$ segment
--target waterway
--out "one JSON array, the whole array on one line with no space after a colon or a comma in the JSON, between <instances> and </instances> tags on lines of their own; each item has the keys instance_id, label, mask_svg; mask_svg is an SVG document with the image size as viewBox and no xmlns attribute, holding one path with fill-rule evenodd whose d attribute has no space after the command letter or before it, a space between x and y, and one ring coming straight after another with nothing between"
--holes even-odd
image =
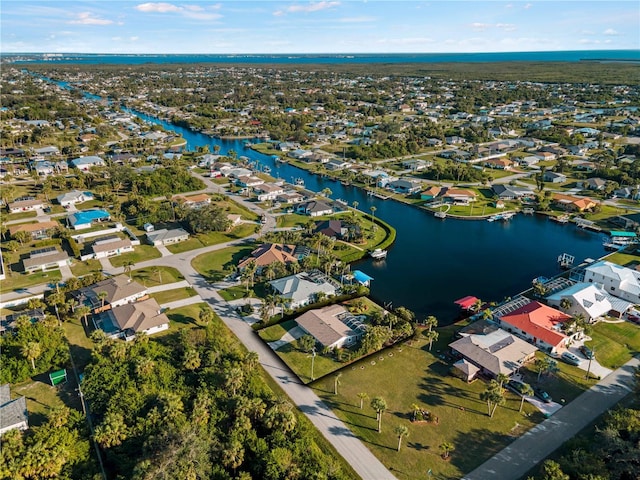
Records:
<instances>
[{"instance_id":1,"label":"waterway","mask_svg":"<svg viewBox=\"0 0 640 480\"><path fill-rule=\"evenodd\" d=\"M414 311L420 317L434 314L444 325L453 321L459 312L453 302L463 296L474 295L486 301L498 301L529 288L533 279L539 276L552 276L559 272L557 256L565 252L575 256L577 262L589 258L597 258L603 255L601 235L580 230L571 225L561 225L537 216L518 215L507 222L468 221L449 219L441 220L424 211L392 200L382 200L369 196L361 189L310 173L291 165L276 162L271 157L245 147L243 140L222 140L204 135L140 113L141 119L158 124L183 136L187 142L186 149L193 150L199 146L209 145L211 150L218 144L222 155L232 150L272 169L271 174L287 181L302 177L306 188L317 192L329 187L332 199L345 199L350 205L357 200L359 209L369 213L372 206L376 207L375 215L397 228L397 238L385 261L362 260L354 266L372 276L371 296L381 304L391 303L393 307L404 306Z\"/></svg>"}]
</instances>

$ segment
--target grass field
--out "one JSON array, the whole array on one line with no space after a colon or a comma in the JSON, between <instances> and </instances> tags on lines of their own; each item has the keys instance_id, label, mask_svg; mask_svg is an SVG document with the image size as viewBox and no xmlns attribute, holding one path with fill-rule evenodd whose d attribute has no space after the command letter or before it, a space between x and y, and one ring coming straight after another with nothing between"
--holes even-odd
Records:
<instances>
[{"instance_id":1,"label":"grass field","mask_svg":"<svg viewBox=\"0 0 640 480\"><path fill-rule=\"evenodd\" d=\"M207 246L214 245L244 238L249 236L255 233L256 228L256 224L240 224L232 229L230 232L211 232L204 234L200 234L193 236L186 241L167 246L168 250L175 254L193 250Z\"/></svg>"},{"instance_id":2,"label":"grass field","mask_svg":"<svg viewBox=\"0 0 640 480\"><path fill-rule=\"evenodd\" d=\"M181 288L169 290L164 291L155 293L152 293L149 295L157 300L160 305L192 297L198 295L192 287L184 287L186 288Z\"/></svg>"},{"instance_id":3,"label":"grass field","mask_svg":"<svg viewBox=\"0 0 640 480\"><path fill-rule=\"evenodd\" d=\"M2 282L2 292L8 292L14 290L23 289L46 283L55 283L61 280L61 274L59 270L51 270L44 272L35 272L30 274L14 272L7 272L7 277Z\"/></svg>"},{"instance_id":4,"label":"grass field","mask_svg":"<svg viewBox=\"0 0 640 480\"><path fill-rule=\"evenodd\" d=\"M76 261L72 264L71 269L72 273L77 277L81 277L85 275L102 271L102 266L99 260L90 259L85 261Z\"/></svg>"},{"instance_id":5,"label":"grass field","mask_svg":"<svg viewBox=\"0 0 640 480\"><path fill-rule=\"evenodd\" d=\"M159 266L155 267L151 267L134 270L131 273L132 279L137 281L148 287L174 283L184 280L184 278L176 268L164 266Z\"/></svg>"},{"instance_id":6,"label":"grass field","mask_svg":"<svg viewBox=\"0 0 640 480\"><path fill-rule=\"evenodd\" d=\"M615 369L627 362L631 357L640 353L640 326L634 324L629 322L615 323L606 323L600 322L594 326L591 336L594 340L587 342L587 345L594 350L597 359L599 363L608 368Z\"/></svg>"},{"instance_id":7,"label":"grass field","mask_svg":"<svg viewBox=\"0 0 640 480\"><path fill-rule=\"evenodd\" d=\"M255 245L242 245L240 246L233 246L212 252L206 253L198 256L192 260L192 265L207 281L214 282L222 280L227 275L232 272L235 265L254 250Z\"/></svg>"},{"instance_id":8,"label":"grass field","mask_svg":"<svg viewBox=\"0 0 640 480\"><path fill-rule=\"evenodd\" d=\"M139 245L134 247L134 252L126 253L115 257L111 257L109 260L114 267L119 267L123 266L128 262L133 262L134 264L161 257L161 253L154 247L150 245Z\"/></svg>"},{"instance_id":9,"label":"grass field","mask_svg":"<svg viewBox=\"0 0 640 480\"><path fill-rule=\"evenodd\" d=\"M333 395L335 375L330 375L312 384L323 400L330 404L336 413L391 471L398 479L411 479L426 478L426 472L431 469L433 478L461 478L463 474L472 470L543 418L535 408L526 402L522 413L518 412L521 399L510 393L506 393L507 403L497 410L493 418L488 417L486 403L479 399L485 388L485 382L478 380L469 384L449 374L450 364L440 359L438 352L446 350L446 344L451 340L453 328L440 329L440 338L433 346L433 352L429 352L427 342L421 339L382 351L343 369L338 395ZM413 403L438 416L439 423L411 423L410 418ZM386 400L388 408L382 415L382 434L376 431L376 412L369 406L371 397L380 396ZM401 451L397 452L397 437L393 431L398 424L409 428L409 437L404 441ZM441 459L439 446L444 442L452 443L455 448L449 461ZM364 409L359 409L359 392L368 394L369 398L364 401Z\"/></svg>"},{"instance_id":10,"label":"grass field","mask_svg":"<svg viewBox=\"0 0 640 480\"><path fill-rule=\"evenodd\" d=\"M229 301L250 297L257 298L264 298L267 294L264 283L254 284L253 288L250 286L248 292L246 286L247 285L236 285L223 289L217 291L224 300Z\"/></svg>"}]
</instances>

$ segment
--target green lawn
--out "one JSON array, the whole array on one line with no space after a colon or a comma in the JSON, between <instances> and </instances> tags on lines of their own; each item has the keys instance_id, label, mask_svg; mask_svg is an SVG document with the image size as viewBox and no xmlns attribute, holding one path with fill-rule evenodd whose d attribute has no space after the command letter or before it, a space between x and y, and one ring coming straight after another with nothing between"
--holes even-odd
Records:
<instances>
[{"instance_id":1,"label":"green lawn","mask_svg":"<svg viewBox=\"0 0 640 480\"><path fill-rule=\"evenodd\" d=\"M36 285L52 283L60 281L62 277L59 270L51 270L44 272L37 272L29 274L14 272L7 272L7 278L2 281L2 291L6 292L14 290L28 288Z\"/></svg>"},{"instance_id":2,"label":"green lawn","mask_svg":"<svg viewBox=\"0 0 640 480\"><path fill-rule=\"evenodd\" d=\"M119 267L124 266L128 262L132 262L135 264L161 257L160 252L154 247L150 245L139 245L134 247L134 252L126 253L109 259L111 263L114 267Z\"/></svg>"},{"instance_id":3,"label":"green lawn","mask_svg":"<svg viewBox=\"0 0 640 480\"><path fill-rule=\"evenodd\" d=\"M433 478L459 478L482 463L544 417L531 405L525 402L523 413L519 413L520 399L514 395L506 392L507 404L498 408L492 420L487 414L486 403L479 399L485 388L485 382L478 380L469 384L449 374L450 364L438 358L438 351L444 351L453 329L440 329L441 338L433 345L433 352L429 352L427 343L423 340L414 341L382 351L343 369L338 395L333 394L335 376L330 375L312 384L320 396L333 408L336 413L382 462L400 479L426 478L426 472L431 469ZM408 419L414 403L437 416L440 423L413 424ZM386 400L388 408L382 419L382 433L376 432L376 413L370 406L370 399L379 395ZM397 452L397 437L393 431L398 424L409 428L409 437L404 441L401 451ZM455 448L449 461L441 460L439 446L444 442L452 443ZM358 396L361 391L369 396L361 411Z\"/></svg>"},{"instance_id":4,"label":"green lawn","mask_svg":"<svg viewBox=\"0 0 640 480\"><path fill-rule=\"evenodd\" d=\"M151 293L150 296L156 299L159 304L164 304L192 297L198 294L196 292L192 287L184 287L186 288L181 288L164 291L161 292Z\"/></svg>"},{"instance_id":5,"label":"green lawn","mask_svg":"<svg viewBox=\"0 0 640 480\"><path fill-rule=\"evenodd\" d=\"M615 369L622 365L631 359L633 355L637 355L640 350L640 327L632 323L626 321L621 323L608 323L600 322L595 325L591 334L593 340L588 342L587 345L594 350L597 359L599 363L608 368Z\"/></svg>"},{"instance_id":6,"label":"green lawn","mask_svg":"<svg viewBox=\"0 0 640 480\"><path fill-rule=\"evenodd\" d=\"M624 253L620 252L616 252L606 257L606 260L613 263L624 266L634 263L638 263L640 260L640 256L633 254Z\"/></svg>"},{"instance_id":7,"label":"green lawn","mask_svg":"<svg viewBox=\"0 0 640 480\"><path fill-rule=\"evenodd\" d=\"M176 334L179 330L187 328L187 329L200 328L202 327L199 322L199 315L202 310L211 309L206 303L202 302L202 303L193 304L175 309L171 309L165 312L170 321L170 325L169 329L154 335L151 338L157 339ZM214 321L218 322L222 322L214 312Z\"/></svg>"},{"instance_id":8,"label":"green lawn","mask_svg":"<svg viewBox=\"0 0 640 480\"><path fill-rule=\"evenodd\" d=\"M295 327L296 323L295 320L287 320L287 321L265 328L259 331L259 336L266 342L272 342L281 339L284 334L291 328Z\"/></svg>"},{"instance_id":9,"label":"green lawn","mask_svg":"<svg viewBox=\"0 0 640 480\"><path fill-rule=\"evenodd\" d=\"M131 271L131 278L137 281L148 287L174 283L184 280L184 278L176 268L164 266L159 266L155 267L151 267L134 270Z\"/></svg>"},{"instance_id":10,"label":"green lawn","mask_svg":"<svg viewBox=\"0 0 640 480\"><path fill-rule=\"evenodd\" d=\"M72 273L77 277L81 277L85 275L102 271L102 266L99 260L94 259L90 259L85 261L75 261L71 267Z\"/></svg>"},{"instance_id":11,"label":"green lawn","mask_svg":"<svg viewBox=\"0 0 640 480\"><path fill-rule=\"evenodd\" d=\"M214 282L222 280L225 276L232 272L234 268L240 261L251 253L255 249L255 245L242 245L240 246L233 246L212 252L206 253L198 256L192 260L192 266L210 282Z\"/></svg>"},{"instance_id":12,"label":"green lawn","mask_svg":"<svg viewBox=\"0 0 640 480\"><path fill-rule=\"evenodd\" d=\"M226 289L218 290L218 292L224 300L229 301L250 297L257 298L264 298L267 294L267 292L264 284L260 283L253 285L255 286L249 288L248 292L245 285L235 285Z\"/></svg>"},{"instance_id":13,"label":"green lawn","mask_svg":"<svg viewBox=\"0 0 640 480\"><path fill-rule=\"evenodd\" d=\"M240 224L232 229L230 232L211 232L204 234L200 234L193 236L186 241L167 246L168 250L175 254L193 250L207 246L223 243L247 237L255 233L257 225L253 224Z\"/></svg>"},{"instance_id":14,"label":"green lawn","mask_svg":"<svg viewBox=\"0 0 640 480\"><path fill-rule=\"evenodd\" d=\"M276 217L276 226L279 228L285 228L290 227L299 226L304 228L309 221L310 217L303 215L291 213L292 214L287 214Z\"/></svg>"},{"instance_id":15,"label":"green lawn","mask_svg":"<svg viewBox=\"0 0 640 480\"><path fill-rule=\"evenodd\" d=\"M22 219L33 218L37 216L37 212L33 211L20 212L16 213L6 213L3 208L2 214L1 212L0 217L0 221L3 222L13 221ZM32 221L28 223L33 223Z\"/></svg>"}]
</instances>

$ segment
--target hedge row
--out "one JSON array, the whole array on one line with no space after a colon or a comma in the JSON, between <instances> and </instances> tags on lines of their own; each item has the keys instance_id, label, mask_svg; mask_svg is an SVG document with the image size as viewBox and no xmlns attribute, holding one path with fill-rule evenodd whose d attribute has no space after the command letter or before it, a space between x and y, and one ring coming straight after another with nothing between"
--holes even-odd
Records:
<instances>
[{"instance_id":1,"label":"hedge row","mask_svg":"<svg viewBox=\"0 0 640 480\"><path fill-rule=\"evenodd\" d=\"M66 239L66 240L71 251L73 255L71 256L78 258L81 256L81 249L79 245L76 240L75 240L71 237L70 237Z\"/></svg>"}]
</instances>

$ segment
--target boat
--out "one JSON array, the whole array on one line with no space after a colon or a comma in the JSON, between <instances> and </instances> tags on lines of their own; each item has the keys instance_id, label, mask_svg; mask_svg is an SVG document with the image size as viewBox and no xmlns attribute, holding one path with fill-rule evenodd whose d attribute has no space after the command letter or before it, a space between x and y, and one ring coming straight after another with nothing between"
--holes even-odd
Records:
<instances>
[{"instance_id":1,"label":"boat","mask_svg":"<svg viewBox=\"0 0 640 480\"><path fill-rule=\"evenodd\" d=\"M438 211L434 213L435 218L444 219L446 218L446 213L443 211Z\"/></svg>"},{"instance_id":2,"label":"boat","mask_svg":"<svg viewBox=\"0 0 640 480\"><path fill-rule=\"evenodd\" d=\"M305 183L303 179L299 177L295 180L295 184L300 186L304 186Z\"/></svg>"},{"instance_id":3,"label":"boat","mask_svg":"<svg viewBox=\"0 0 640 480\"><path fill-rule=\"evenodd\" d=\"M263 169L264 172L267 173L271 173L271 168L268 166L264 166Z\"/></svg>"},{"instance_id":4,"label":"boat","mask_svg":"<svg viewBox=\"0 0 640 480\"><path fill-rule=\"evenodd\" d=\"M347 181L341 181L341 184L344 186L350 186L350 183Z\"/></svg>"},{"instance_id":5,"label":"boat","mask_svg":"<svg viewBox=\"0 0 640 480\"><path fill-rule=\"evenodd\" d=\"M569 222L569 216L567 215L562 215L557 217L551 216L549 217L551 220L561 224L565 224Z\"/></svg>"},{"instance_id":6,"label":"boat","mask_svg":"<svg viewBox=\"0 0 640 480\"><path fill-rule=\"evenodd\" d=\"M278 156L274 155L273 157L275 157L274 160L279 163L287 163L287 160L285 158Z\"/></svg>"},{"instance_id":7,"label":"boat","mask_svg":"<svg viewBox=\"0 0 640 480\"><path fill-rule=\"evenodd\" d=\"M385 259L387 255L387 251L385 250L380 249L376 249L368 253L374 260L378 260Z\"/></svg>"},{"instance_id":8,"label":"boat","mask_svg":"<svg viewBox=\"0 0 640 480\"><path fill-rule=\"evenodd\" d=\"M526 214L533 214L535 210L531 207L527 207L523 209L523 213Z\"/></svg>"},{"instance_id":9,"label":"boat","mask_svg":"<svg viewBox=\"0 0 640 480\"><path fill-rule=\"evenodd\" d=\"M515 217L515 212L508 212L503 214L502 215L502 220L510 220L514 215Z\"/></svg>"},{"instance_id":10,"label":"boat","mask_svg":"<svg viewBox=\"0 0 640 480\"><path fill-rule=\"evenodd\" d=\"M347 206L348 204L348 202L346 200L342 199L338 198L340 199L336 199L336 202L343 205Z\"/></svg>"}]
</instances>

